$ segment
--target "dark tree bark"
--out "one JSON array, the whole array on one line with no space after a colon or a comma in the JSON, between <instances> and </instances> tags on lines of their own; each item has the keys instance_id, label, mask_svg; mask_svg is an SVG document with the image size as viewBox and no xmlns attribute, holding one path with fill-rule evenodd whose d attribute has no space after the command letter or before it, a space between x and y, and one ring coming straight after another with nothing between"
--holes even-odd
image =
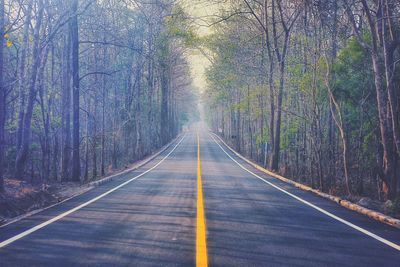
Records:
<instances>
[{"instance_id":1,"label":"dark tree bark","mask_svg":"<svg viewBox=\"0 0 400 267\"><path fill-rule=\"evenodd\" d=\"M18 149L15 166L15 178L22 179L24 175L26 164L28 157L30 143L31 127L31 122L35 100L36 98L37 90L36 86L38 70L40 66L42 53L40 45L40 34L43 17L43 13L44 9L43 0L38 0L38 13L37 15L33 38L33 44L32 55L33 59L30 78L29 83L29 87L28 100L26 109L23 120L23 124L21 142L21 147Z\"/></svg>"},{"instance_id":2,"label":"dark tree bark","mask_svg":"<svg viewBox=\"0 0 400 267\"><path fill-rule=\"evenodd\" d=\"M168 68L166 64L162 66L161 87L161 132L162 144L166 144L168 142L169 138L169 127L170 127L168 123L169 113L168 103L169 93L168 94L169 88L169 81L167 75L168 77Z\"/></svg>"},{"instance_id":3,"label":"dark tree bark","mask_svg":"<svg viewBox=\"0 0 400 267\"><path fill-rule=\"evenodd\" d=\"M285 79L286 62L286 58L289 48L289 44L291 31L294 24L300 14L301 9L299 6L290 17L286 21L283 12L282 2L278 1L272 0L272 19L273 39L275 54L278 62L279 68L279 85L277 99L276 112L276 119L275 130L274 139L275 137L271 166L271 170L278 170L279 166L280 148L281 128L282 106L283 94ZM278 33L277 28L277 23L281 24L283 31L281 34ZM279 39L281 39L280 35L283 35L283 44L279 45ZM276 13L276 8L279 14L279 18L277 18Z\"/></svg>"},{"instance_id":4,"label":"dark tree bark","mask_svg":"<svg viewBox=\"0 0 400 267\"><path fill-rule=\"evenodd\" d=\"M50 131L50 121L49 116L46 110L45 104L44 86L45 88L44 81L44 72L46 64L48 54L48 50L49 46L47 46L43 54L42 62L39 69L38 74L38 80L37 84L39 96L39 103L41 108L41 112L43 125L43 129L44 131L41 143L42 151L42 180L45 180L49 178L50 166L50 141L49 137Z\"/></svg>"},{"instance_id":5,"label":"dark tree bark","mask_svg":"<svg viewBox=\"0 0 400 267\"><path fill-rule=\"evenodd\" d=\"M62 95L61 97L62 101L61 105L62 129L61 137L62 139L62 144L61 176L61 180L64 181L70 180L71 175L70 171L71 153L71 126L70 128L71 120L71 85L70 76L71 68L70 59L71 45L70 38L69 34L64 34L63 39L64 47L62 57L62 62L61 66L63 67L62 80Z\"/></svg>"},{"instance_id":6,"label":"dark tree bark","mask_svg":"<svg viewBox=\"0 0 400 267\"><path fill-rule=\"evenodd\" d=\"M5 131L6 109L6 88L4 82L4 49L5 41L4 35L5 23L4 0L0 0L0 59L0 192L4 192L4 174L5 170L4 166L5 148Z\"/></svg>"},{"instance_id":7,"label":"dark tree bark","mask_svg":"<svg viewBox=\"0 0 400 267\"><path fill-rule=\"evenodd\" d=\"M80 179L81 168L80 167L80 135L79 131L80 127L80 120L79 116L80 100L79 77L79 40L78 17L78 0L74 0L71 5L72 17L70 23L71 45L71 55L72 67L71 71L72 77L72 87L73 109L73 117L72 154L72 174L71 179L74 181L79 181Z\"/></svg>"},{"instance_id":8,"label":"dark tree bark","mask_svg":"<svg viewBox=\"0 0 400 267\"><path fill-rule=\"evenodd\" d=\"M26 60L28 49L29 43L29 29L31 21L32 11L32 0L30 0L27 7L26 12L26 17L24 22L23 37L20 54L21 54L19 62L18 77L19 101L18 127L17 136L17 150L21 147L23 127L24 116L25 112L25 101L26 97L25 92L26 85L24 83L26 82L25 78L25 74Z\"/></svg>"},{"instance_id":9,"label":"dark tree bark","mask_svg":"<svg viewBox=\"0 0 400 267\"><path fill-rule=\"evenodd\" d=\"M349 171L349 150L348 152L349 145L349 141L345 130L341 108L336 99L333 93L330 82L332 76L328 58L325 54L325 58L327 66L325 81L326 86L328 90L331 114L339 131L342 144L342 150L343 164L345 180L346 192L350 196L352 193L350 184Z\"/></svg>"},{"instance_id":10,"label":"dark tree bark","mask_svg":"<svg viewBox=\"0 0 400 267\"><path fill-rule=\"evenodd\" d=\"M373 66L375 84L377 101L381 136L381 141L383 148L383 167L384 171L383 184L383 189L386 199L395 197L397 189L396 164L394 146L395 146L394 133L397 130L392 128L388 107L390 107L388 98L391 94L390 90L393 90L390 85L390 81L387 80L389 87L385 88L384 87L382 79L382 61L379 55L379 45L381 42L382 30L386 30L386 25L379 25L380 23L384 23L386 14L383 7L380 3L378 6L378 11L376 14L376 22L373 18L369 7L367 1L363 0L362 2L372 37L372 45L370 49Z\"/></svg>"}]
</instances>

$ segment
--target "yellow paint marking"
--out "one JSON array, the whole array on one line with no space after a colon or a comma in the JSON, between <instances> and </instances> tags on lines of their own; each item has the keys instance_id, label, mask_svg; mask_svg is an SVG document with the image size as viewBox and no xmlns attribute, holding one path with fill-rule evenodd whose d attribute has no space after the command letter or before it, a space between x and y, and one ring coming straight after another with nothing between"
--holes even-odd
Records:
<instances>
[{"instance_id":1,"label":"yellow paint marking","mask_svg":"<svg viewBox=\"0 0 400 267\"><path fill-rule=\"evenodd\" d=\"M197 132L197 144L198 142L197 149L197 208L196 231L196 266L199 267L208 266L208 261L206 241L206 232L204 212L203 198L202 185L201 175L200 152L200 145L199 136Z\"/></svg>"}]
</instances>

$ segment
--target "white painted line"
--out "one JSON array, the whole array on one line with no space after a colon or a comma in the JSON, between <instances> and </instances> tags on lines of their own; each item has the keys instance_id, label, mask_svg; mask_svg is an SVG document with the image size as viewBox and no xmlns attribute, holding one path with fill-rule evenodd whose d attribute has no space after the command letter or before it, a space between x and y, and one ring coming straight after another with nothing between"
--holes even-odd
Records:
<instances>
[{"instance_id":1,"label":"white painted line","mask_svg":"<svg viewBox=\"0 0 400 267\"><path fill-rule=\"evenodd\" d=\"M17 217L12 219L8 222L4 224L0 225L0 229L26 218L59 205L81 195L106 182L112 181L114 177L120 176L138 169L145 165L157 157L166 150L177 140L179 136L178 136L168 144L159 149L158 151L144 159L135 163L132 167L127 169L108 176L96 181L93 181L83 186L88 186L83 191L73 195L61 201L46 207L39 209L37 209ZM99 184L94 185L98 182Z\"/></svg>"},{"instance_id":2,"label":"white painted line","mask_svg":"<svg viewBox=\"0 0 400 267\"><path fill-rule=\"evenodd\" d=\"M233 161L240 167L257 178L278 190L292 197L308 206L309 206L330 217L344 224L349 226L354 229L383 243L399 251L400 251L400 245L399 245L377 235L348 221L337 216L311 203L291 193L272 183L264 179L246 168L237 161L228 153L225 150L215 139L213 135L210 135L214 141L229 158ZM228 146L222 139L221 141L228 147Z\"/></svg>"},{"instance_id":3,"label":"white painted line","mask_svg":"<svg viewBox=\"0 0 400 267\"><path fill-rule=\"evenodd\" d=\"M185 136L183 136L181 140L176 144L170 152L155 165L149 169L142 173L130 179L119 185L100 195L84 203L53 218L38 225L23 232L0 243L0 249L28 235L50 224L59 220L76 211L81 209L98 200L108 195L140 177L153 170L160 165L163 161L169 157L174 150L178 147L180 143L184 140Z\"/></svg>"}]
</instances>

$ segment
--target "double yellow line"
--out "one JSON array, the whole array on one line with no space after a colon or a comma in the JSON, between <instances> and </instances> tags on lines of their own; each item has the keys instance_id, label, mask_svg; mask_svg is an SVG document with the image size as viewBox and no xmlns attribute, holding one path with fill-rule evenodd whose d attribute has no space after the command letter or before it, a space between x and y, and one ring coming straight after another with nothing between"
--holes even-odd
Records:
<instances>
[{"instance_id":1,"label":"double yellow line","mask_svg":"<svg viewBox=\"0 0 400 267\"><path fill-rule=\"evenodd\" d=\"M197 207L196 230L196 267L204 266L208 266L208 261L206 241L206 231L204 211L203 197L202 184L201 174L200 151L200 146L199 135L197 132Z\"/></svg>"}]
</instances>

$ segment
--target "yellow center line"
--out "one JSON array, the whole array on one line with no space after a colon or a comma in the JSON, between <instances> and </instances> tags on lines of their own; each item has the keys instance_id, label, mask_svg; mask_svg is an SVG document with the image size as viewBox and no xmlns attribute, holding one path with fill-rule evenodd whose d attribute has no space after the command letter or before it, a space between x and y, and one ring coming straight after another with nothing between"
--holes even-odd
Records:
<instances>
[{"instance_id":1,"label":"yellow center line","mask_svg":"<svg viewBox=\"0 0 400 267\"><path fill-rule=\"evenodd\" d=\"M203 198L202 185L201 175L200 152L200 146L199 135L197 132L197 144L198 142L197 149L197 207L196 230L196 267L204 266L208 266L208 261L206 241L206 230L204 212Z\"/></svg>"}]
</instances>

